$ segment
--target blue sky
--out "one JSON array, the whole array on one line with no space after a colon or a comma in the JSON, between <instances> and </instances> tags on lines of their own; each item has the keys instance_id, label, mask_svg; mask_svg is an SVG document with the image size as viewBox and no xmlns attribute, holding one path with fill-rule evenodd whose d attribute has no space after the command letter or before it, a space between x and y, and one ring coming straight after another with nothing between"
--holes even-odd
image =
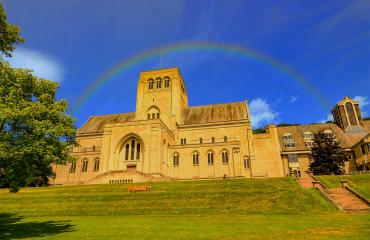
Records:
<instances>
[{"instance_id":1,"label":"blue sky","mask_svg":"<svg viewBox=\"0 0 370 240\"><path fill-rule=\"evenodd\" d=\"M287 66L302 76L322 94L328 103L328 107L322 106L315 96L293 78L273 66L249 57L206 49L164 54L162 67L179 67L186 84L190 105L199 105L248 100L254 127L259 127L269 123L310 123L326 120L332 106L345 96L356 97L361 103L363 115L370 117L370 1L262 1L233 0L199 1L161 0L157 1L85 0L66 0L60 1L38 0L29 1L15 0L0 0L7 12L9 22L20 26L22 35L26 38L26 43L18 47L10 61L13 66L33 68L38 76L60 82L58 97L67 99L72 107L83 92L93 81L117 64L137 54L156 47L190 41L208 41L235 45L250 49L266 55ZM77 125L80 126L92 115L135 111L136 85L140 71L160 68L160 55L153 58L142 61L112 78L72 115L77 118Z\"/></svg>"}]
</instances>

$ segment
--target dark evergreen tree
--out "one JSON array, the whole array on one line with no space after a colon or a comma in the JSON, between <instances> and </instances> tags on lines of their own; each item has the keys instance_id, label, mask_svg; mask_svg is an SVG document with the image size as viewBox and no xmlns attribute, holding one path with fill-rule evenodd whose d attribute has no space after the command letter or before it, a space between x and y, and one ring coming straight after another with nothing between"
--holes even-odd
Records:
<instances>
[{"instance_id":1,"label":"dark evergreen tree","mask_svg":"<svg viewBox=\"0 0 370 240\"><path fill-rule=\"evenodd\" d=\"M344 173L344 165L347 158L346 154L342 150L339 141L336 140L333 134L324 133L320 131L314 134L314 145L311 150L312 157L312 161L310 165L310 170L316 175L327 175L334 174L338 175Z\"/></svg>"}]
</instances>

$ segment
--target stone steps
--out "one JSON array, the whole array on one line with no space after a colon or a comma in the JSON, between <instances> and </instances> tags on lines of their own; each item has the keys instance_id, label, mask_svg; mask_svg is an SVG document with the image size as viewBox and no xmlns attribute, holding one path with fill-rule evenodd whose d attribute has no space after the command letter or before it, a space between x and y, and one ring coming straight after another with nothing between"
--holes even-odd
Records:
<instances>
[{"instance_id":1,"label":"stone steps","mask_svg":"<svg viewBox=\"0 0 370 240\"><path fill-rule=\"evenodd\" d=\"M324 194L336 205L344 212L357 213L370 213L370 207L364 202L352 193L343 188L335 188L329 189L325 188L320 185L317 185L317 188ZM299 184L304 188L313 188L312 182L316 180L308 175L302 175L302 177L297 179Z\"/></svg>"}]
</instances>

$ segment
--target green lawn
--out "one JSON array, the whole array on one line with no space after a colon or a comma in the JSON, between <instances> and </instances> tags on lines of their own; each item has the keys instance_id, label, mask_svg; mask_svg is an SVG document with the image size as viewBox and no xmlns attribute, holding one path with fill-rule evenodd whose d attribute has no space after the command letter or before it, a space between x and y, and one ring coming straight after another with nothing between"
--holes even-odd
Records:
<instances>
[{"instance_id":1,"label":"green lawn","mask_svg":"<svg viewBox=\"0 0 370 240\"><path fill-rule=\"evenodd\" d=\"M307 190L300 187L293 178L271 178L270 179L242 180L151 183L152 192L131 194L127 192L127 185L89 185L40 188L27 188L16 194L10 194L4 189L0 190L0 239L161 239L165 238L172 239L367 239L370 234L370 214L355 215L340 213L315 190Z\"/></svg>"},{"instance_id":2,"label":"green lawn","mask_svg":"<svg viewBox=\"0 0 370 240\"><path fill-rule=\"evenodd\" d=\"M317 176L321 182L322 181L327 187L332 188L342 187L341 186L340 180L348 180L350 186L367 198L370 199L370 174L358 175L332 176Z\"/></svg>"}]
</instances>

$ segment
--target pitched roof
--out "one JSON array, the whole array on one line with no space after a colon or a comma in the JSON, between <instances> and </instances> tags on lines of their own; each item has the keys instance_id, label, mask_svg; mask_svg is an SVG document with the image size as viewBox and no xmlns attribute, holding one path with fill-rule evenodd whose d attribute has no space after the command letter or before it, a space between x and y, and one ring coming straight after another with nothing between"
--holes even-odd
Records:
<instances>
[{"instance_id":1,"label":"pitched roof","mask_svg":"<svg viewBox=\"0 0 370 240\"><path fill-rule=\"evenodd\" d=\"M247 106L245 102L235 102L233 103L219 104L200 106L195 106L184 109L183 116L184 116L183 123L185 125L208 123L227 121L244 120L248 119L248 115Z\"/></svg>"},{"instance_id":2,"label":"pitched roof","mask_svg":"<svg viewBox=\"0 0 370 240\"><path fill-rule=\"evenodd\" d=\"M345 132L337 125L334 123L325 123L323 124L315 124L303 125L287 126L277 127L278 134L279 138L279 141L282 151L299 151L310 150L306 145L303 135L304 132L308 132L315 133L319 131L331 130L335 136L340 142L342 148L349 148L353 146L365 136L369 133L365 128L360 127L354 131L353 130L348 130ZM295 148L285 148L284 143L283 137L285 133L291 133L296 146Z\"/></svg>"},{"instance_id":3,"label":"pitched roof","mask_svg":"<svg viewBox=\"0 0 370 240\"><path fill-rule=\"evenodd\" d=\"M102 132L104 128L105 124L114 123L121 123L131 121L135 119L135 113L123 113L119 114L113 114L97 116L91 116L88 120L78 131L78 133L89 133Z\"/></svg>"}]
</instances>

